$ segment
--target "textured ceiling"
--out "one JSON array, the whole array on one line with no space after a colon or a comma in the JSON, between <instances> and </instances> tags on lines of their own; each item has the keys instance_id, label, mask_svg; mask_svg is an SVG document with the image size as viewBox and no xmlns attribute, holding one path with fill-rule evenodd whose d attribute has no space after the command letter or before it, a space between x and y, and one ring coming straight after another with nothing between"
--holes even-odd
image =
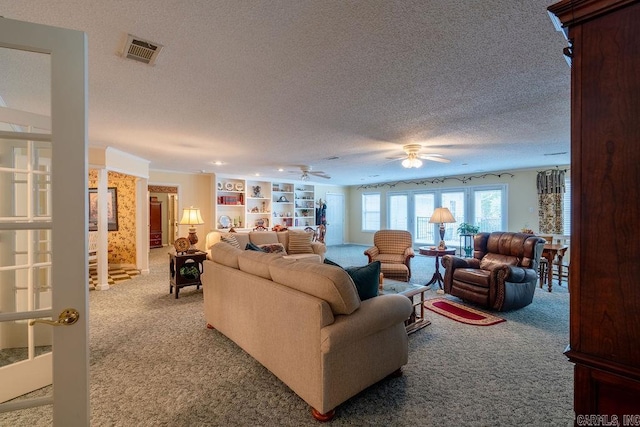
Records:
<instances>
[{"instance_id":1,"label":"textured ceiling","mask_svg":"<svg viewBox=\"0 0 640 427\"><path fill-rule=\"evenodd\" d=\"M312 178L319 183L358 184L569 164L570 110L570 70L561 53L566 41L553 26L546 9L554 0L361 0L357 1L137 0L33 0L26 1L0 0L0 13L3 17L86 31L89 45L89 145L115 147L151 161L151 169L265 176L296 179L295 165L310 165L331 175L333 179ZM48 113L47 77L36 54L15 54L0 50L0 96L8 107ZM123 59L119 54L128 33L165 45L154 67ZM448 164L426 161L421 168L408 170L387 157L401 157L403 144L422 143L422 154L438 153L451 160Z\"/></svg>"}]
</instances>

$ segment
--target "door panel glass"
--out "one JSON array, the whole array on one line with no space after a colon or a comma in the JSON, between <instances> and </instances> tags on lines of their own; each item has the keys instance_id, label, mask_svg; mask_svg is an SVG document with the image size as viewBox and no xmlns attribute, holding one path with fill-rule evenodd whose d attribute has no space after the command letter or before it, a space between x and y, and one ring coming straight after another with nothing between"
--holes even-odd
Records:
<instances>
[{"instance_id":1,"label":"door panel glass","mask_svg":"<svg viewBox=\"0 0 640 427\"><path fill-rule=\"evenodd\" d=\"M422 244L435 244L435 228L434 224L430 224L429 220L435 209L435 193L417 193L414 198L415 223L414 238L415 243Z\"/></svg>"},{"instance_id":2,"label":"door panel glass","mask_svg":"<svg viewBox=\"0 0 640 427\"><path fill-rule=\"evenodd\" d=\"M503 229L502 222L502 191L498 189L491 189L487 190L478 190L474 191L474 224L480 227L480 231L485 232L499 231Z\"/></svg>"},{"instance_id":3,"label":"door panel glass","mask_svg":"<svg viewBox=\"0 0 640 427\"><path fill-rule=\"evenodd\" d=\"M441 206L449 209L456 221L455 223L451 223L445 224L445 237L444 239L447 246L459 246L459 234L457 230L459 224L465 221L465 194L463 190L458 192L442 192L442 201Z\"/></svg>"},{"instance_id":4,"label":"door panel glass","mask_svg":"<svg viewBox=\"0 0 640 427\"><path fill-rule=\"evenodd\" d=\"M398 230L408 230L408 196L405 194L393 194L388 197L389 213L389 229Z\"/></svg>"}]
</instances>

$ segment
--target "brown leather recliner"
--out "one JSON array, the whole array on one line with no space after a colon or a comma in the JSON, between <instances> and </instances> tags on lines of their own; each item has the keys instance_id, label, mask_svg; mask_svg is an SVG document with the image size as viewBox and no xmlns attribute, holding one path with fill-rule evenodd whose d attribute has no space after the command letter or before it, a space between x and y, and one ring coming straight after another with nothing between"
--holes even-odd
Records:
<instances>
[{"instance_id":1,"label":"brown leather recliner","mask_svg":"<svg viewBox=\"0 0 640 427\"><path fill-rule=\"evenodd\" d=\"M443 283L445 293L499 311L505 311L524 307L532 302L538 276L538 268L545 241L544 239L528 234L508 232L495 232L491 233L479 233L474 236L474 249L473 258L461 258L451 255L445 255L440 262L446 270Z\"/></svg>"}]
</instances>

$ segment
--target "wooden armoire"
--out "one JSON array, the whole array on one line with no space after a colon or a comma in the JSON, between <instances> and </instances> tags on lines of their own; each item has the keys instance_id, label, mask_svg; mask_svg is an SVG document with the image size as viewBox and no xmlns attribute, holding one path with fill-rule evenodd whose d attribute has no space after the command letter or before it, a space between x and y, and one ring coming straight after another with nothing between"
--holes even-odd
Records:
<instances>
[{"instance_id":1,"label":"wooden armoire","mask_svg":"<svg viewBox=\"0 0 640 427\"><path fill-rule=\"evenodd\" d=\"M158 201L157 197L150 197L149 208L150 230L149 240L149 244L150 248L162 247L162 202Z\"/></svg>"},{"instance_id":2,"label":"wooden armoire","mask_svg":"<svg viewBox=\"0 0 640 427\"><path fill-rule=\"evenodd\" d=\"M565 0L548 7L569 31L571 66L571 159L572 213L570 281L570 344L565 355L575 364L574 379L574 407L577 425L593 419L588 416L601 416L600 423L617 419L620 425L637 425L640 408L640 81L640 0Z\"/></svg>"}]
</instances>

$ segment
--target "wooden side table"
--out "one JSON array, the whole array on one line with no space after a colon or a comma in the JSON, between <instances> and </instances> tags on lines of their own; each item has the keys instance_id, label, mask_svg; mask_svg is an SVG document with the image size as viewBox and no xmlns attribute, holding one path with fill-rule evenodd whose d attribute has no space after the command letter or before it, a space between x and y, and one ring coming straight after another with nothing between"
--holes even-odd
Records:
<instances>
[{"instance_id":1,"label":"wooden side table","mask_svg":"<svg viewBox=\"0 0 640 427\"><path fill-rule=\"evenodd\" d=\"M431 324L431 321L427 320L424 315L425 311L424 305L425 297L424 293L430 289L428 286L423 286L385 278L383 280L383 288L378 290L380 295L387 294L397 294L404 295L412 301L413 311L410 317L405 321L405 325L408 335L413 333ZM416 308L419 308L419 315L416 311ZM413 297L418 296L417 301Z\"/></svg>"},{"instance_id":2,"label":"wooden side table","mask_svg":"<svg viewBox=\"0 0 640 427\"><path fill-rule=\"evenodd\" d=\"M426 286L429 286L437 282L440 290L442 288L443 278L439 270L439 257L448 254L455 255L456 249L447 249L441 250L437 248L432 248L424 246L419 248L419 254L426 256L431 256L435 257L435 272L433 276Z\"/></svg>"},{"instance_id":3,"label":"wooden side table","mask_svg":"<svg viewBox=\"0 0 640 427\"><path fill-rule=\"evenodd\" d=\"M170 295L175 287L175 298L178 299L180 288L187 286L196 285L199 290L201 283L200 277L203 271L203 262L206 258L206 252L184 253L177 254L174 250L169 252L170 264Z\"/></svg>"}]
</instances>

